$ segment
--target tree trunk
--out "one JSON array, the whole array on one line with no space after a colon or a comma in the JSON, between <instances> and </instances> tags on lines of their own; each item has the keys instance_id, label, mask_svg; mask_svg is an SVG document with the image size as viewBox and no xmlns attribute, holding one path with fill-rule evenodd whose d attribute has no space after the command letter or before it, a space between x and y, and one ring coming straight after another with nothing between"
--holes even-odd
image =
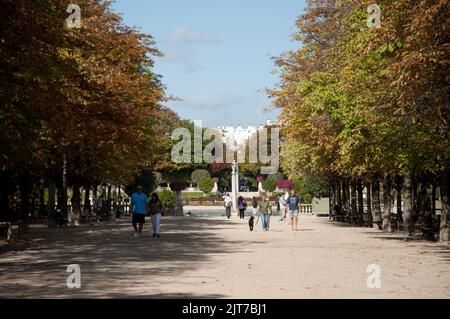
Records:
<instances>
[{"instance_id":1,"label":"tree trunk","mask_svg":"<svg viewBox=\"0 0 450 319\"><path fill-rule=\"evenodd\" d=\"M183 216L183 209L182 192L180 191L176 191L176 199L174 207L174 215L177 216Z\"/></svg>"},{"instance_id":2,"label":"tree trunk","mask_svg":"<svg viewBox=\"0 0 450 319\"><path fill-rule=\"evenodd\" d=\"M28 232L29 228L29 220L30 206L31 184L31 180L30 176L28 172L24 172L20 177L19 181L20 199L21 200L20 207L20 217L23 223L22 226L22 232Z\"/></svg>"},{"instance_id":3,"label":"tree trunk","mask_svg":"<svg viewBox=\"0 0 450 319\"><path fill-rule=\"evenodd\" d=\"M73 222L75 226L79 226L81 222L81 197L80 188L78 183L74 183L76 184L73 187L73 192L71 201L72 205L72 209L73 217L74 217Z\"/></svg>"},{"instance_id":4,"label":"tree trunk","mask_svg":"<svg viewBox=\"0 0 450 319\"><path fill-rule=\"evenodd\" d=\"M414 224L418 223L420 215L419 202L418 203L419 198L418 193L418 187L417 180L415 176L414 175L412 179L413 195L413 220Z\"/></svg>"},{"instance_id":5,"label":"tree trunk","mask_svg":"<svg viewBox=\"0 0 450 319\"><path fill-rule=\"evenodd\" d=\"M422 180L419 185L418 201L419 215L421 220L421 224L423 235L426 240L430 240L434 241L433 222L431 210L431 203L429 197L428 199L427 186L428 186L426 181Z\"/></svg>"},{"instance_id":6,"label":"tree trunk","mask_svg":"<svg viewBox=\"0 0 450 319\"><path fill-rule=\"evenodd\" d=\"M90 192L91 186L88 182L84 188L85 197L84 198L84 208L85 214L91 211L90 196Z\"/></svg>"},{"instance_id":7,"label":"tree trunk","mask_svg":"<svg viewBox=\"0 0 450 319\"><path fill-rule=\"evenodd\" d=\"M56 186L54 181L50 179L49 183L48 196L48 227L51 228L55 228L56 226L55 213L55 204Z\"/></svg>"},{"instance_id":8,"label":"tree trunk","mask_svg":"<svg viewBox=\"0 0 450 319\"><path fill-rule=\"evenodd\" d=\"M351 181L351 220L352 224L357 224L358 217L357 214L357 201L356 182Z\"/></svg>"},{"instance_id":9,"label":"tree trunk","mask_svg":"<svg viewBox=\"0 0 450 319\"><path fill-rule=\"evenodd\" d=\"M350 214L350 194L349 183L348 181L344 179L343 185L344 205L344 214L346 219L347 217L347 221L351 222L351 218L349 218Z\"/></svg>"},{"instance_id":10,"label":"tree trunk","mask_svg":"<svg viewBox=\"0 0 450 319\"><path fill-rule=\"evenodd\" d=\"M395 183L396 195L396 222L398 230L403 228L402 207L402 199L401 195L402 185L402 180L401 176L397 176L396 179Z\"/></svg>"},{"instance_id":11,"label":"tree trunk","mask_svg":"<svg viewBox=\"0 0 450 319\"><path fill-rule=\"evenodd\" d=\"M331 219L334 214L334 207L336 200L336 193L335 180L332 180L330 184L330 189L329 208L329 219Z\"/></svg>"},{"instance_id":12,"label":"tree trunk","mask_svg":"<svg viewBox=\"0 0 450 319\"><path fill-rule=\"evenodd\" d=\"M68 198L67 193L67 165L66 156L64 153L63 162L62 182L62 197L61 195L62 201L61 206L63 219L64 218L68 218L68 211L67 202Z\"/></svg>"},{"instance_id":13,"label":"tree trunk","mask_svg":"<svg viewBox=\"0 0 450 319\"><path fill-rule=\"evenodd\" d=\"M372 201L373 223L377 224L380 230L382 230L381 224L382 222L381 208L380 204L381 200L380 195L380 184L379 179L377 176L373 178L372 185Z\"/></svg>"},{"instance_id":14,"label":"tree trunk","mask_svg":"<svg viewBox=\"0 0 450 319\"><path fill-rule=\"evenodd\" d=\"M405 194L404 203L404 213L403 217L404 223L404 229L405 239L412 236L414 232L414 228L413 203L413 197L412 176L412 172L408 171L404 177L404 196Z\"/></svg>"},{"instance_id":15,"label":"tree trunk","mask_svg":"<svg viewBox=\"0 0 450 319\"><path fill-rule=\"evenodd\" d=\"M357 192L358 204L358 211L357 209L358 217L358 224L361 226L365 225L364 224L364 207L363 190L363 186L361 180L358 180L357 183L356 188Z\"/></svg>"},{"instance_id":16,"label":"tree trunk","mask_svg":"<svg viewBox=\"0 0 450 319\"><path fill-rule=\"evenodd\" d=\"M366 185L367 204L367 214L368 220L367 222L369 227L372 228L373 226L372 206L371 185L370 182L369 184L368 182Z\"/></svg>"},{"instance_id":17,"label":"tree trunk","mask_svg":"<svg viewBox=\"0 0 450 319\"><path fill-rule=\"evenodd\" d=\"M391 222L391 175L387 173L384 174L383 185L383 220L382 225L383 231L387 232L391 232L392 231Z\"/></svg>"},{"instance_id":18,"label":"tree trunk","mask_svg":"<svg viewBox=\"0 0 450 319\"><path fill-rule=\"evenodd\" d=\"M432 215L435 215L436 213L436 184L434 180L432 183L431 201L431 209Z\"/></svg>"},{"instance_id":19,"label":"tree trunk","mask_svg":"<svg viewBox=\"0 0 450 319\"><path fill-rule=\"evenodd\" d=\"M446 172L441 175L440 180L440 189L442 208L440 224L440 228L439 241L448 245L450 242L450 176L449 172Z\"/></svg>"},{"instance_id":20,"label":"tree trunk","mask_svg":"<svg viewBox=\"0 0 450 319\"><path fill-rule=\"evenodd\" d=\"M39 217L41 217L45 215L45 181L42 177L40 181L39 194L39 207L38 209L39 213Z\"/></svg>"},{"instance_id":21,"label":"tree trunk","mask_svg":"<svg viewBox=\"0 0 450 319\"><path fill-rule=\"evenodd\" d=\"M108 184L107 193L107 198L106 203L107 207L106 211L109 215L111 211L112 199L112 185L110 184Z\"/></svg>"},{"instance_id":22,"label":"tree trunk","mask_svg":"<svg viewBox=\"0 0 450 319\"><path fill-rule=\"evenodd\" d=\"M341 209L342 207L342 200L341 187L341 183L340 179L338 179L336 185L336 198L337 204Z\"/></svg>"}]
</instances>

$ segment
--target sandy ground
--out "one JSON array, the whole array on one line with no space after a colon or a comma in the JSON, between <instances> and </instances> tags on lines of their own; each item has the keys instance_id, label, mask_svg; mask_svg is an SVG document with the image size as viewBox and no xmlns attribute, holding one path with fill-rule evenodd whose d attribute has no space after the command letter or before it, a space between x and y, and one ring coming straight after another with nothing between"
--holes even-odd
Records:
<instances>
[{"instance_id":1,"label":"sandy ground","mask_svg":"<svg viewBox=\"0 0 450 319\"><path fill-rule=\"evenodd\" d=\"M26 238L0 247L0 297L39 298L150 298L404 298L450 298L450 248L419 240L404 242L400 234L386 234L374 229L352 227L312 216L300 216L300 232L292 232L289 225L279 222L277 217L272 218L270 232L263 232L258 224L254 232L248 231L247 220L241 221L233 215L233 219L187 217L162 219L162 238L151 238L150 224L146 225L145 234L141 239L134 238L128 219L114 223L50 230L35 225ZM81 268L81 289L69 289L66 285L68 264L78 264ZM368 264L379 264L381 271L381 288L368 289L366 281L368 276L367 269Z\"/></svg>"}]
</instances>

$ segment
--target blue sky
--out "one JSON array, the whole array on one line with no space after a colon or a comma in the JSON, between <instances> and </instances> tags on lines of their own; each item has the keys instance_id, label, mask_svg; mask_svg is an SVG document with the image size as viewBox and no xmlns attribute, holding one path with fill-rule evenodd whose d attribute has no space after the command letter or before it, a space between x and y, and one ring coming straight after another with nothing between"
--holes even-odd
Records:
<instances>
[{"instance_id":1,"label":"blue sky","mask_svg":"<svg viewBox=\"0 0 450 319\"><path fill-rule=\"evenodd\" d=\"M275 120L279 111L264 112L264 109L270 107L270 102L263 91L267 87L271 87L279 80L271 72L274 68L271 57L278 55L284 51L298 48L299 44L291 41L290 36L294 31L295 20L305 6L305 1L285 0L118 0L112 5L115 11L121 13L125 24L138 27L144 32L150 34L155 38L158 48L165 54L164 58L156 60L156 71L163 76L163 82L167 87L169 94L182 100L166 104L183 118L194 120L202 120L205 126L229 125L233 126L261 125L268 119Z\"/></svg>"}]
</instances>

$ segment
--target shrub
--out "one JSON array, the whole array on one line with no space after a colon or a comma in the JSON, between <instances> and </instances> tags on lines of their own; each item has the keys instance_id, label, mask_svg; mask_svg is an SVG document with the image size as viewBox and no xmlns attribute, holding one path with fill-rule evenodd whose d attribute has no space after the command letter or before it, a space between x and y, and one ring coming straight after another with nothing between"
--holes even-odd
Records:
<instances>
[{"instance_id":1,"label":"shrub","mask_svg":"<svg viewBox=\"0 0 450 319\"><path fill-rule=\"evenodd\" d=\"M168 190L164 190L157 193L159 198L164 205L165 206L172 206L175 204L176 200L176 194L173 192Z\"/></svg>"},{"instance_id":2,"label":"shrub","mask_svg":"<svg viewBox=\"0 0 450 319\"><path fill-rule=\"evenodd\" d=\"M267 179L271 179L276 181L281 180L285 178L283 174L279 172L277 173L275 173L268 175Z\"/></svg>"},{"instance_id":3,"label":"shrub","mask_svg":"<svg viewBox=\"0 0 450 319\"><path fill-rule=\"evenodd\" d=\"M197 169L199 170L195 170L191 175L191 179L192 183L197 184L198 186L199 181L204 178L206 177L210 178L210 174L207 170L201 169Z\"/></svg>"},{"instance_id":4,"label":"shrub","mask_svg":"<svg viewBox=\"0 0 450 319\"><path fill-rule=\"evenodd\" d=\"M274 179L270 178L267 178L263 183L263 187L266 192L273 192L275 189L277 185L277 183Z\"/></svg>"},{"instance_id":5,"label":"shrub","mask_svg":"<svg viewBox=\"0 0 450 319\"><path fill-rule=\"evenodd\" d=\"M294 187L295 187L293 182L289 180L283 179L277 181L277 187L281 189L294 189Z\"/></svg>"},{"instance_id":6,"label":"shrub","mask_svg":"<svg viewBox=\"0 0 450 319\"><path fill-rule=\"evenodd\" d=\"M222 177L223 178L220 178L218 185L220 188L224 189L229 187L229 183L227 179L226 181L226 179Z\"/></svg>"},{"instance_id":7,"label":"shrub","mask_svg":"<svg viewBox=\"0 0 450 319\"><path fill-rule=\"evenodd\" d=\"M211 192L214 186L214 184L213 180L209 177L205 177L207 176L204 177L198 181L197 185L200 190L207 194Z\"/></svg>"}]
</instances>

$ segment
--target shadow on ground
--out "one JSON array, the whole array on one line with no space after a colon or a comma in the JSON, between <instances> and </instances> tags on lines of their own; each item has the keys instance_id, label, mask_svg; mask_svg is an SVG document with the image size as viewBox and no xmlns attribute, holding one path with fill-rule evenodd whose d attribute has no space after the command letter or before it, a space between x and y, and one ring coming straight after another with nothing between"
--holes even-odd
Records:
<instances>
[{"instance_id":1,"label":"shadow on ground","mask_svg":"<svg viewBox=\"0 0 450 319\"><path fill-rule=\"evenodd\" d=\"M404 234L402 230L394 230L390 233L384 232L375 228L364 227L346 223L334 221L329 221L329 224L336 227L353 228L357 228L362 230L362 234L368 236L369 240L380 240L382 245L382 241L395 241L402 242L409 245L416 245L421 248L421 254L436 254L445 261L450 262L450 246L443 245L437 242L427 240L423 237L421 232L417 232L411 237L405 240ZM368 231L364 231L365 228Z\"/></svg>"},{"instance_id":2,"label":"shadow on ground","mask_svg":"<svg viewBox=\"0 0 450 319\"><path fill-rule=\"evenodd\" d=\"M208 261L213 254L226 254L235 251L242 243L231 239L225 240L215 235L215 230L231 227L229 221L203 218L164 218L162 225L162 238L151 237L151 224L146 224L142 238L135 238L129 220L123 220L113 225L109 224L87 225L73 228L49 229L42 227L34 227L20 240L0 248L0 297L20 297L57 298L61 297L106 298L214 298L224 297L218 294L205 296L193 294L162 294L152 289L152 282L158 283L171 281L176 282L176 278ZM68 264L77 264L81 267L82 289L68 289L66 285L67 276L71 275L66 271ZM195 285L191 289L195 293Z\"/></svg>"}]
</instances>

